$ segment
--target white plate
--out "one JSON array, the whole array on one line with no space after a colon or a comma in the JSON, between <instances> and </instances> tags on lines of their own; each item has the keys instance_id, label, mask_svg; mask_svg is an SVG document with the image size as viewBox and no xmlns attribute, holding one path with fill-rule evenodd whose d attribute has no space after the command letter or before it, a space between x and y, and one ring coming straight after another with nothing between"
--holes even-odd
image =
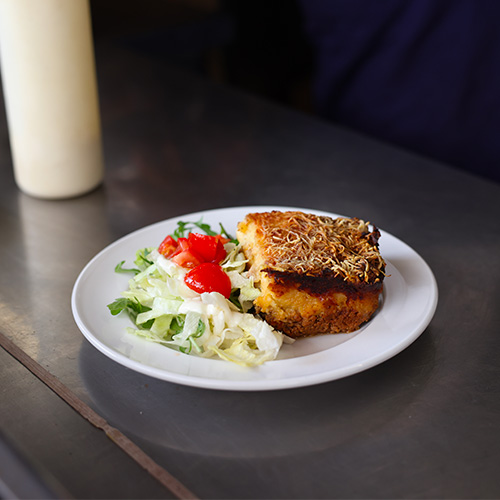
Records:
<instances>
[{"instance_id":1,"label":"white plate","mask_svg":"<svg viewBox=\"0 0 500 500\"><path fill-rule=\"evenodd\" d=\"M338 379L370 368L392 357L410 345L426 328L433 316L437 305L437 285L431 270L422 258L406 244L381 230L380 251L387 264L382 306L369 323L355 333L327 335L299 340L290 345L284 345L277 359L255 368L246 368L218 359L206 359L180 353L125 332L127 327L132 325L126 315L112 316L107 307L127 288L128 276L113 272L117 263L125 259L131 265L137 249L158 245L166 235L173 232L179 220L196 221L201 218L215 227L221 222L227 231L234 235L237 223L248 213L274 210L290 210L295 208L254 206L220 209L194 213L157 223L134 232L109 245L91 260L82 271L75 283L72 295L72 309L76 323L89 342L108 357L129 368L153 377L184 385L223 390L272 390L306 386ZM307 209L299 210L336 217L339 215Z\"/></svg>"}]
</instances>

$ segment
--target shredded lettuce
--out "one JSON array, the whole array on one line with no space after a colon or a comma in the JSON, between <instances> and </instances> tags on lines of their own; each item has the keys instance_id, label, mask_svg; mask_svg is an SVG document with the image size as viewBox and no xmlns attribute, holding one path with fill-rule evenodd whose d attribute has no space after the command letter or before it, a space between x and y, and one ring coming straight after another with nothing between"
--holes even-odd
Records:
<instances>
[{"instance_id":1,"label":"shredded lettuce","mask_svg":"<svg viewBox=\"0 0 500 500\"><path fill-rule=\"evenodd\" d=\"M246 260L239 245L233 240L225 245L227 255L221 266L231 279L232 291L230 300L216 292L198 294L185 285L184 278L187 271L162 255L156 249L148 248L137 251L134 268L124 269L124 261L117 266L118 272L129 272L134 275L129 281L129 286L118 299L107 306L113 315L127 313L135 326L128 328L128 332L187 354L205 357L216 357L245 366L256 366L276 358L283 341L283 335L261 319L250 313L253 302L260 292L255 286L253 280L245 271Z\"/></svg>"}]
</instances>

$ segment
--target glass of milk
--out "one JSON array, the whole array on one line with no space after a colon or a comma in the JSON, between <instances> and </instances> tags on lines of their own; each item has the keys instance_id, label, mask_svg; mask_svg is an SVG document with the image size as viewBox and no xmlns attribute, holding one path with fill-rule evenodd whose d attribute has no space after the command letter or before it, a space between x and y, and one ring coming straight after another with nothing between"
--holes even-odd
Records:
<instances>
[{"instance_id":1,"label":"glass of milk","mask_svg":"<svg viewBox=\"0 0 500 500\"><path fill-rule=\"evenodd\" d=\"M98 186L103 179L103 162L99 108L89 4L87 0L0 0L0 59L2 80L16 183L23 192L36 197L51 199L66 198L80 195Z\"/></svg>"}]
</instances>

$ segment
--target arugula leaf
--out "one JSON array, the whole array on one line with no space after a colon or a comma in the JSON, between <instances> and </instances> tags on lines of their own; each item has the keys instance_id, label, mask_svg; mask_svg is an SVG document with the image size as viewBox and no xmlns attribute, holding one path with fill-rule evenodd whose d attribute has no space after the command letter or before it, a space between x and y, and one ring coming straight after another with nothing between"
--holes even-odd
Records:
<instances>
[{"instance_id":1,"label":"arugula leaf","mask_svg":"<svg viewBox=\"0 0 500 500\"><path fill-rule=\"evenodd\" d=\"M210 225L201 221L204 219L200 219L200 221L192 223L194 227L196 227L200 229L206 233L208 235L212 236L216 236L218 233L212 230Z\"/></svg>"},{"instance_id":2,"label":"arugula leaf","mask_svg":"<svg viewBox=\"0 0 500 500\"><path fill-rule=\"evenodd\" d=\"M121 312L126 309L129 299L123 298L118 298L120 299L116 299L113 303L107 305L110 311L113 316L117 315Z\"/></svg>"},{"instance_id":3,"label":"arugula leaf","mask_svg":"<svg viewBox=\"0 0 500 500\"><path fill-rule=\"evenodd\" d=\"M184 316L175 316L172 320L170 327L170 329L173 333L173 335L177 334L181 332L182 332L184 324Z\"/></svg>"},{"instance_id":4,"label":"arugula leaf","mask_svg":"<svg viewBox=\"0 0 500 500\"><path fill-rule=\"evenodd\" d=\"M229 239L231 243L237 244L239 243L237 239L229 234L225 229L221 222L220 224L219 222L220 228L220 234L225 237Z\"/></svg>"},{"instance_id":5,"label":"arugula leaf","mask_svg":"<svg viewBox=\"0 0 500 500\"><path fill-rule=\"evenodd\" d=\"M177 228L171 236L176 240L180 237L185 237L186 230L187 232L186 226L192 223L189 222L179 221L177 223Z\"/></svg>"},{"instance_id":6,"label":"arugula leaf","mask_svg":"<svg viewBox=\"0 0 500 500\"><path fill-rule=\"evenodd\" d=\"M241 291L237 288L231 290L230 296L228 300L236 306L240 312L244 310L243 309L239 299L240 292Z\"/></svg>"},{"instance_id":7,"label":"arugula leaf","mask_svg":"<svg viewBox=\"0 0 500 500\"><path fill-rule=\"evenodd\" d=\"M178 221L176 230L171 235L174 239L178 239L180 237L187 237L189 233L196 229L200 229L206 234L211 236L215 236L220 234L227 238L233 242L237 243L237 240L227 232L221 223L219 223L220 227L220 231L219 233L215 231L211 228L210 224L203 222L203 219L199 219L201 220L195 222L189 221Z\"/></svg>"},{"instance_id":8,"label":"arugula leaf","mask_svg":"<svg viewBox=\"0 0 500 500\"><path fill-rule=\"evenodd\" d=\"M139 250L136 253L136 258L134 262L139 268L144 270L145 269L153 264L153 261L147 258L153 249L151 248L144 248Z\"/></svg>"},{"instance_id":9,"label":"arugula leaf","mask_svg":"<svg viewBox=\"0 0 500 500\"><path fill-rule=\"evenodd\" d=\"M194 338L199 338L205 331L206 327L204 322L200 319L199 322L196 332L191 336Z\"/></svg>"},{"instance_id":10,"label":"arugula leaf","mask_svg":"<svg viewBox=\"0 0 500 500\"><path fill-rule=\"evenodd\" d=\"M124 268L123 265L125 262L125 260L124 260L117 264L114 270L117 273L132 273L135 275L136 275L141 272L139 269L133 268Z\"/></svg>"},{"instance_id":11,"label":"arugula leaf","mask_svg":"<svg viewBox=\"0 0 500 500\"><path fill-rule=\"evenodd\" d=\"M136 321L138 314L151 310L151 308L143 305L139 302L126 298L119 298L112 303L107 305L108 309L110 310L111 314L115 316L119 314L120 312L125 311L136 325ZM149 329L153 325L154 319L152 319L139 325L137 325L145 329Z\"/></svg>"},{"instance_id":12,"label":"arugula leaf","mask_svg":"<svg viewBox=\"0 0 500 500\"><path fill-rule=\"evenodd\" d=\"M117 273L131 273L135 275L139 274L143 270L153 264L153 261L147 258L151 252L153 248L144 248L136 252L136 258L134 262L138 268L124 268L123 266L126 261L124 260L117 264L114 270Z\"/></svg>"},{"instance_id":13,"label":"arugula leaf","mask_svg":"<svg viewBox=\"0 0 500 500\"><path fill-rule=\"evenodd\" d=\"M196 332L189 336L188 340L189 342L189 346L187 347L179 346L179 349L182 353L189 354L194 346L196 347L196 344L193 339L201 337L201 336L204 332L206 327L204 322L200 319L197 327Z\"/></svg>"}]
</instances>

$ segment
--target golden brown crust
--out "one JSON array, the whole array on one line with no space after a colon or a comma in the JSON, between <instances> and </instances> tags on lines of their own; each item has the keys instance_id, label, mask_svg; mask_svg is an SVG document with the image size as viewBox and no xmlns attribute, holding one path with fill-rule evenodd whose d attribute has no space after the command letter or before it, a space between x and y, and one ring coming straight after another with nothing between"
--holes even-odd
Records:
<instances>
[{"instance_id":1,"label":"golden brown crust","mask_svg":"<svg viewBox=\"0 0 500 500\"><path fill-rule=\"evenodd\" d=\"M385 264L379 253L377 244L380 234L376 228L370 231L368 223L356 218L333 218L295 211L284 212L272 211L272 212L248 214L240 226L254 224L256 228L257 244L261 245L266 268L273 272L291 273L309 276L318 276L339 277L351 283L370 283L379 280L383 274Z\"/></svg>"},{"instance_id":2,"label":"golden brown crust","mask_svg":"<svg viewBox=\"0 0 500 500\"><path fill-rule=\"evenodd\" d=\"M349 333L356 330L370 319L379 306L379 296L380 290L373 290L365 293L361 296L351 297L333 291L324 295L320 298L309 296L305 302L298 300L294 290L289 290L281 299L274 302L271 307L262 306L257 301L256 308L257 312L263 316L267 322L275 328L293 338L312 336L323 334L344 333Z\"/></svg>"},{"instance_id":3,"label":"golden brown crust","mask_svg":"<svg viewBox=\"0 0 500 500\"><path fill-rule=\"evenodd\" d=\"M274 212L248 214L238 226L237 236L250 263L250 272L259 284L262 292L255 302L256 309L273 327L293 337L299 337L327 333L350 332L355 330L371 318L378 307L379 298L383 285L385 264L378 250L379 231L360 219L333 218L298 212Z\"/></svg>"}]
</instances>

